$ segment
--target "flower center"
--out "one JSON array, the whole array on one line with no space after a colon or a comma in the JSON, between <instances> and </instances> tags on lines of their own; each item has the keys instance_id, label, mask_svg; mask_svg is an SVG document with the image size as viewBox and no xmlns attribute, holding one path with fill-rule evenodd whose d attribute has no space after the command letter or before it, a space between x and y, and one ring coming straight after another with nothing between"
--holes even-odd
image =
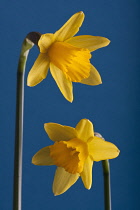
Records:
<instances>
[{"instance_id":1,"label":"flower center","mask_svg":"<svg viewBox=\"0 0 140 210\"><path fill-rule=\"evenodd\" d=\"M52 44L48 51L48 54L51 62L57 67L61 70L62 70L65 75L67 79L73 82L80 82L82 79L87 78L88 78L90 74L90 70L91 66L90 61L91 55L89 50L88 49L80 48L75 47L70 44L63 42L56 42Z\"/></svg>"},{"instance_id":2,"label":"flower center","mask_svg":"<svg viewBox=\"0 0 140 210\"><path fill-rule=\"evenodd\" d=\"M60 167L62 167L68 172L73 174L77 173L81 173L83 170L83 168L85 160L88 156L88 149L87 144L79 139L75 138L68 141L63 141L55 142L55 144L50 146L50 155L54 162L54 164Z\"/></svg>"}]
</instances>

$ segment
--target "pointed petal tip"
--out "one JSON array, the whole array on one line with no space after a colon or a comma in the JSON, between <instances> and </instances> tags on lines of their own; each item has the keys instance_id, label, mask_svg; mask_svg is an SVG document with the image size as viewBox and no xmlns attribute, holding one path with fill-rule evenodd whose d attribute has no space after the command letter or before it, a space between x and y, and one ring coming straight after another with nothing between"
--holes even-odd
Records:
<instances>
[{"instance_id":1,"label":"pointed petal tip","mask_svg":"<svg viewBox=\"0 0 140 210\"><path fill-rule=\"evenodd\" d=\"M39 78L41 79L38 81L27 79L27 86L32 87L36 86L37 85L42 82L45 78L41 77L43 78Z\"/></svg>"},{"instance_id":2,"label":"pointed petal tip","mask_svg":"<svg viewBox=\"0 0 140 210\"><path fill-rule=\"evenodd\" d=\"M84 187L88 190L90 190L92 185L92 184L88 185L84 185Z\"/></svg>"},{"instance_id":3,"label":"pointed petal tip","mask_svg":"<svg viewBox=\"0 0 140 210\"><path fill-rule=\"evenodd\" d=\"M60 194L54 193L54 196L58 196Z\"/></svg>"},{"instance_id":4,"label":"pointed petal tip","mask_svg":"<svg viewBox=\"0 0 140 210\"><path fill-rule=\"evenodd\" d=\"M116 156L114 158L118 157L120 153L120 151L117 146L113 145L116 147Z\"/></svg>"},{"instance_id":5,"label":"pointed petal tip","mask_svg":"<svg viewBox=\"0 0 140 210\"><path fill-rule=\"evenodd\" d=\"M27 86L31 87L30 86L30 85L27 81Z\"/></svg>"},{"instance_id":6,"label":"pointed petal tip","mask_svg":"<svg viewBox=\"0 0 140 210\"><path fill-rule=\"evenodd\" d=\"M33 162L33 158L32 157L31 163L34 164Z\"/></svg>"},{"instance_id":7,"label":"pointed petal tip","mask_svg":"<svg viewBox=\"0 0 140 210\"><path fill-rule=\"evenodd\" d=\"M66 96L62 93L64 97L68 102L72 103L73 101L73 96L68 97L70 96L66 97L68 96Z\"/></svg>"},{"instance_id":8,"label":"pointed petal tip","mask_svg":"<svg viewBox=\"0 0 140 210\"><path fill-rule=\"evenodd\" d=\"M27 82L27 86L32 87L34 86L31 82L30 83L28 79Z\"/></svg>"},{"instance_id":9,"label":"pointed petal tip","mask_svg":"<svg viewBox=\"0 0 140 210\"><path fill-rule=\"evenodd\" d=\"M36 161L32 158L31 163L34 165L38 165Z\"/></svg>"},{"instance_id":10,"label":"pointed petal tip","mask_svg":"<svg viewBox=\"0 0 140 210\"><path fill-rule=\"evenodd\" d=\"M73 97L72 99L67 99L71 104L73 101Z\"/></svg>"},{"instance_id":11,"label":"pointed petal tip","mask_svg":"<svg viewBox=\"0 0 140 210\"><path fill-rule=\"evenodd\" d=\"M105 46L104 47L108 46L111 42L108 38L104 38L106 39Z\"/></svg>"},{"instance_id":12,"label":"pointed petal tip","mask_svg":"<svg viewBox=\"0 0 140 210\"><path fill-rule=\"evenodd\" d=\"M36 165L36 163L34 159L34 157L33 155L31 162L32 164Z\"/></svg>"},{"instance_id":13,"label":"pointed petal tip","mask_svg":"<svg viewBox=\"0 0 140 210\"><path fill-rule=\"evenodd\" d=\"M120 154L120 150L118 149L117 148L118 156Z\"/></svg>"},{"instance_id":14,"label":"pointed petal tip","mask_svg":"<svg viewBox=\"0 0 140 210\"><path fill-rule=\"evenodd\" d=\"M84 21L85 15L83 11L81 11L80 10L79 15L81 15L81 18L82 16Z\"/></svg>"},{"instance_id":15,"label":"pointed petal tip","mask_svg":"<svg viewBox=\"0 0 140 210\"><path fill-rule=\"evenodd\" d=\"M99 85L103 84L102 81L101 79L100 83L99 81L97 85Z\"/></svg>"},{"instance_id":16,"label":"pointed petal tip","mask_svg":"<svg viewBox=\"0 0 140 210\"><path fill-rule=\"evenodd\" d=\"M99 85L103 83L102 80L101 75L100 78Z\"/></svg>"},{"instance_id":17,"label":"pointed petal tip","mask_svg":"<svg viewBox=\"0 0 140 210\"><path fill-rule=\"evenodd\" d=\"M111 40L107 39L109 44L111 43Z\"/></svg>"},{"instance_id":18,"label":"pointed petal tip","mask_svg":"<svg viewBox=\"0 0 140 210\"><path fill-rule=\"evenodd\" d=\"M29 79L29 75L27 78L27 86L31 86Z\"/></svg>"},{"instance_id":19,"label":"pointed petal tip","mask_svg":"<svg viewBox=\"0 0 140 210\"><path fill-rule=\"evenodd\" d=\"M55 197L64 193L65 192L62 193L58 193L53 191L53 193Z\"/></svg>"},{"instance_id":20,"label":"pointed petal tip","mask_svg":"<svg viewBox=\"0 0 140 210\"><path fill-rule=\"evenodd\" d=\"M100 75L99 74L100 78L98 78L99 80L98 79L98 84L96 85L101 85L103 83Z\"/></svg>"},{"instance_id":21,"label":"pointed petal tip","mask_svg":"<svg viewBox=\"0 0 140 210\"><path fill-rule=\"evenodd\" d=\"M85 118L81 119L80 121L84 120L90 122L91 124L91 121L89 119Z\"/></svg>"},{"instance_id":22,"label":"pointed petal tip","mask_svg":"<svg viewBox=\"0 0 140 210\"><path fill-rule=\"evenodd\" d=\"M44 129L47 125L47 123L44 123Z\"/></svg>"},{"instance_id":23,"label":"pointed petal tip","mask_svg":"<svg viewBox=\"0 0 140 210\"><path fill-rule=\"evenodd\" d=\"M82 11L77 12L80 14L84 14L84 12Z\"/></svg>"},{"instance_id":24,"label":"pointed petal tip","mask_svg":"<svg viewBox=\"0 0 140 210\"><path fill-rule=\"evenodd\" d=\"M32 82L27 82L27 86L29 87L33 87L37 85L38 84L30 83Z\"/></svg>"}]
</instances>

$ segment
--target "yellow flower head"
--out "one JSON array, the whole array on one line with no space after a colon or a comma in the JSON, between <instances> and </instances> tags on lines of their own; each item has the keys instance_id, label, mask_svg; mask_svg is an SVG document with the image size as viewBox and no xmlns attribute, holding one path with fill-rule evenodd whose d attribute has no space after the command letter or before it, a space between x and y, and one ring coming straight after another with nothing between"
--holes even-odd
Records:
<instances>
[{"instance_id":1,"label":"yellow flower head","mask_svg":"<svg viewBox=\"0 0 140 210\"><path fill-rule=\"evenodd\" d=\"M44 127L50 139L55 142L54 145L49 146L45 147L40 150L34 155L32 159L32 163L36 165L56 165L57 169L55 175L53 185L53 191L54 195L59 195L63 193L69 189L77 180L80 175L86 189L90 189L92 184L92 167L94 161L99 161L109 159L113 159L119 155L119 151L117 147L113 144L104 140L104 139L99 136L95 136L92 123L86 119L82 119L74 128L67 126L63 126L59 124L53 123L45 123Z\"/></svg>"},{"instance_id":2,"label":"yellow flower head","mask_svg":"<svg viewBox=\"0 0 140 210\"><path fill-rule=\"evenodd\" d=\"M91 52L99 48L107 46L110 42L108 39L103 37L86 35L73 37L79 30L80 26L81 26L84 19L84 12L78 12L71 17L60 29L53 34L43 34L40 39L38 43L39 49L40 49L40 53L32 68L29 73L27 81L27 86L34 86L41 82L42 80L46 78L49 68L52 75L64 97L71 102L73 101L73 95L72 82L78 82L89 85L97 85L102 83L101 78L98 72L94 66L90 64Z\"/></svg>"}]
</instances>

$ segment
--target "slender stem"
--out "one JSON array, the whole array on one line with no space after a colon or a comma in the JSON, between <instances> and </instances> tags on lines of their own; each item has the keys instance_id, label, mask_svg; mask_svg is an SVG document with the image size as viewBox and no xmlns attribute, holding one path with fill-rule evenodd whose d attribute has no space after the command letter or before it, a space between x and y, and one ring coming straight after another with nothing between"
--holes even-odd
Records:
<instances>
[{"instance_id":1,"label":"slender stem","mask_svg":"<svg viewBox=\"0 0 140 210\"><path fill-rule=\"evenodd\" d=\"M110 172L109 161L107 160L103 160L102 163L103 170L104 180L104 196L105 210L111 210L111 196L110 181Z\"/></svg>"},{"instance_id":2,"label":"slender stem","mask_svg":"<svg viewBox=\"0 0 140 210\"><path fill-rule=\"evenodd\" d=\"M24 76L26 63L29 51L29 48L30 50L33 46L35 42L35 45L40 36L40 34L36 32L32 32L30 33L29 33L23 42L18 65L17 76L17 87L16 106L16 122L15 141L15 148L14 167L14 176L13 203L13 210L21 210L22 182L22 161L23 141L23 116L24 96Z\"/></svg>"}]
</instances>

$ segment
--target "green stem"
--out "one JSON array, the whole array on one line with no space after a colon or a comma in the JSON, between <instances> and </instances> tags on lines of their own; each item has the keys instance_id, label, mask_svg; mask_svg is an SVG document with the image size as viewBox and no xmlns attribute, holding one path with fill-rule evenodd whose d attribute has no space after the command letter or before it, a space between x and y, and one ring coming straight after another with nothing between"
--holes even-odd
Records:
<instances>
[{"instance_id":1,"label":"green stem","mask_svg":"<svg viewBox=\"0 0 140 210\"><path fill-rule=\"evenodd\" d=\"M111 210L111 196L110 181L110 172L109 161L107 160L103 160L102 163L103 170L104 180L104 196L105 210Z\"/></svg>"},{"instance_id":2,"label":"green stem","mask_svg":"<svg viewBox=\"0 0 140 210\"><path fill-rule=\"evenodd\" d=\"M40 34L36 32L32 32L28 34L23 42L19 60L17 74L17 87L16 106L16 122L15 141L15 148L14 167L14 176L13 203L13 210L21 210L22 182L22 161L23 141L23 115L24 95L24 76L26 63L29 51L33 46L35 44L37 44L40 37Z\"/></svg>"}]
</instances>

